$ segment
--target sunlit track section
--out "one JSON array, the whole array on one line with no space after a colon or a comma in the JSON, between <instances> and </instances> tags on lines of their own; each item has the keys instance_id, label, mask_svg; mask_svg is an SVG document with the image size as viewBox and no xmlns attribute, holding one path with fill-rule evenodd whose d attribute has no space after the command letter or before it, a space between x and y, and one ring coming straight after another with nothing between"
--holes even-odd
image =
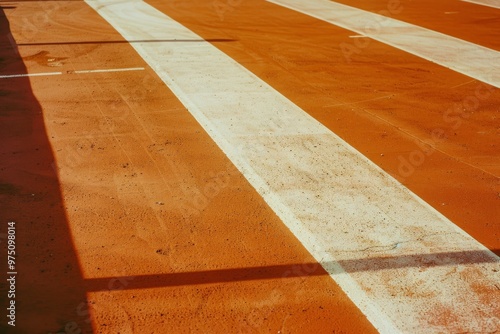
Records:
<instances>
[{"instance_id":1,"label":"sunlit track section","mask_svg":"<svg viewBox=\"0 0 500 334\"><path fill-rule=\"evenodd\" d=\"M208 42L188 42L200 37L142 1L119 1L99 0L87 2L128 40L147 39L182 40L187 42L137 43L131 44L176 95L240 171L302 243L325 268L381 333L492 332L500 328L500 291L497 286L500 268L499 258L401 185L282 95Z\"/></svg>"},{"instance_id":2,"label":"sunlit track section","mask_svg":"<svg viewBox=\"0 0 500 334\"><path fill-rule=\"evenodd\" d=\"M499 9L500 9L500 0L460 0L462 1L476 4L494 8Z\"/></svg>"},{"instance_id":3,"label":"sunlit track section","mask_svg":"<svg viewBox=\"0 0 500 334\"><path fill-rule=\"evenodd\" d=\"M468 76L500 88L500 52L469 42L421 27L384 16L326 0L266 0L272 3L294 10L352 31L397 48ZM394 1L394 11L401 10L401 3Z\"/></svg>"}]
</instances>

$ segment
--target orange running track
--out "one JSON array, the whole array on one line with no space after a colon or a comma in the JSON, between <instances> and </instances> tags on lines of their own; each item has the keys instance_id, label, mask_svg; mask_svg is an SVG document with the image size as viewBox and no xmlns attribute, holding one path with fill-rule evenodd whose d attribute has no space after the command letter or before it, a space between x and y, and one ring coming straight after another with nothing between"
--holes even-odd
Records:
<instances>
[{"instance_id":1,"label":"orange running track","mask_svg":"<svg viewBox=\"0 0 500 334\"><path fill-rule=\"evenodd\" d=\"M2 308L14 299L16 306L15 328L2 313L1 332L9 333L368 333L380 331L311 253L222 150L158 74L135 50L133 44L181 46L187 41L146 39L128 41L87 3L80 1L1 1L0 6L0 115L1 119L0 202L0 246L7 266L8 222L16 222L16 298L8 297L10 285L2 285ZM499 115L500 95L498 88L401 50L283 6L262 0L166 1L149 0L148 4L201 37L188 43L207 42L259 78L330 130L496 255L500 255ZM337 2L389 17L500 52L500 9L462 1L342 1ZM428 327L421 332L499 331L499 316L471 316L466 327L460 327L463 319L448 308L428 310ZM500 283L490 286L489 297L473 303L500 309ZM416 291L393 290L394 297L418 298ZM499 278L498 258L483 264ZM437 264L422 262L421 271ZM467 285L474 276L462 275ZM461 263L450 263L459 273ZM388 291L397 283L387 280ZM500 69L492 66L493 77ZM485 287L477 284L478 293Z\"/></svg>"}]
</instances>

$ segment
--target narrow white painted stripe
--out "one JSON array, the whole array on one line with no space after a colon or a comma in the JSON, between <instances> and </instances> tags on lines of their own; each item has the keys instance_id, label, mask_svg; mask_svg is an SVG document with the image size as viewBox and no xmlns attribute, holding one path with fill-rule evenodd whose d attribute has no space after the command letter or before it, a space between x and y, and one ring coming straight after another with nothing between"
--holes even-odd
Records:
<instances>
[{"instance_id":1,"label":"narrow white painted stripe","mask_svg":"<svg viewBox=\"0 0 500 334\"><path fill-rule=\"evenodd\" d=\"M500 9L500 0L460 0L462 1L477 4L494 8L499 9Z\"/></svg>"},{"instance_id":2,"label":"narrow white painted stripe","mask_svg":"<svg viewBox=\"0 0 500 334\"><path fill-rule=\"evenodd\" d=\"M62 75L62 72L48 72L44 73L34 73L22 74L4 75L0 75L0 79L7 78L26 77L46 76L57 75Z\"/></svg>"},{"instance_id":3,"label":"narrow white painted stripe","mask_svg":"<svg viewBox=\"0 0 500 334\"><path fill-rule=\"evenodd\" d=\"M269 205L375 326L381 333L423 333L493 331L500 327L499 290L495 287L500 269L499 258L400 184L281 94L209 43L199 42L153 43L135 43L131 44L180 100ZM199 36L143 2L132 0L86 0L91 6L128 40L156 39L200 40Z\"/></svg>"},{"instance_id":4,"label":"narrow white painted stripe","mask_svg":"<svg viewBox=\"0 0 500 334\"><path fill-rule=\"evenodd\" d=\"M367 38L367 36L361 35L352 35L348 37L352 38Z\"/></svg>"},{"instance_id":5,"label":"narrow white painted stripe","mask_svg":"<svg viewBox=\"0 0 500 334\"><path fill-rule=\"evenodd\" d=\"M142 67L136 67L134 68L129 68L107 69L85 70L66 71L66 73L60 72L56 72L34 73L23 74L5 75L0 75L0 79L5 78L27 77L46 76L58 75L67 74L76 74L99 73L120 72L146 70Z\"/></svg>"},{"instance_id":6,"label":"narrow white painted stripe","mask_svg":"<svg viewBox=\"0 0 500 334\"><path fill-rule=\"evenodd\" d=\"M440 33L431 30L359 9L326 0L266 0L272 3L291 9L369 37L440 65L497 87L500 87L500 52L472 43ZM398 8L392 9L393 13L403 9L401 4ZM387 10L387 16L391 11Z\"/></svg>"},{"instance_id":7,"label":"narrow white painted stripe","mask_svg":"<svg viewBox=\"0 0 500 334\"><path fill-rule=\"evenodd\" d=\"M137 67L135 68L125 68L111 69L107 69L87 70L77 70L73 72L79 74L88 73L101 73L114 72L118 72L135 71L144 70L144 68L142 67Z\"/></svg>"}]
</instances>

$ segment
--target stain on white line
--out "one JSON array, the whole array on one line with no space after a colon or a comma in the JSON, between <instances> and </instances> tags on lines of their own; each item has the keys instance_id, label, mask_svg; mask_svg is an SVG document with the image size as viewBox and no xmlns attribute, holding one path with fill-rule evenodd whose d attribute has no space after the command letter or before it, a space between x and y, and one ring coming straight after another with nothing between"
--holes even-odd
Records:
<instances>
[{"instance_id":1,"label":"stain on white line","mask_svg":"<svg viewBox=\"0 0 500 334\"><path fill-rule=\"evenodd\" d=\"M363 35L353 35L349 36L349 38L367 38L367 36Z\"/></svg>"},{"instance_id":2,"label":"stain on white line","mask_svg":"<svg viewBox=\"0 0 500 334\"><path fill-rule=\"evenodd\" d=\"M500 9L500 0L460 0L462 1L480 5L486 6L498 9Z\"/></svg>"},{"instance_id":3,"label":"stain on white line","mask_svg":"<svg viewBox=\"0 0 500 334\"><path fill-rule=\"evenodd\" d=\"M0 75L0 79L23 77L50 76L68 74L75 74L98 73L120 72L131 71L135 71L144 70L144 67L136 67L134 68L130 68L108 69L86 70L71 70L64 72L56 72L34 73L20 74L4 75Z\"/></svg>"},{"instance_id":4,"label":"stain on white line","mask_svg":"<svg viewBox=\"0 0 500 334\"><path fill-rule=\"evenodd\" d=\"M500 293L495 287L500 269L499 258L419 198L270 86L208 42L180 43L131 43L133 47L168 86L286 225L328 272L380 332L392 333L492 332L500 328ZM146 3L134 0L86 0L89 4L127 40L150 39L201 39L197 35Z\"/></svg>"},{"instance_id":5,"label":"stain on white line","mask_svg":"<svg viewBox=\"0 0 500 334\"><path fill-rule=\"evenodd\" d=\"M376 40L422 58L476 79L500 88L500 52L469 42L421 27L384 16L326 0L266 0L272 3L288 8L369 37Z\"/></svg>"}]
</instances>

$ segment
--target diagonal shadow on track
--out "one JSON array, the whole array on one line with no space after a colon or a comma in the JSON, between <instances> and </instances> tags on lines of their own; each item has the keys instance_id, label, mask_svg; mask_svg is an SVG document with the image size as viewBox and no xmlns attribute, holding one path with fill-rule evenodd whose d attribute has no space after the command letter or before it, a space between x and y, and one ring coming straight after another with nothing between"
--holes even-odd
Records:
<instances>
[{"instance_id":1,"label":"diagonal shadow on track","mask_svg":"<svg viewBox=\"0 0 500 334\"><path fill-rule=\"evenodd\" d=\"M54 42L32 43L27 43L17 44L20 46L33 46L56 45L75 45L98 44L123 44L146 43L163 43L184 42L182 43L191 42L208 42L212 43L219 42L233 42L238 41L233 39L197 39L185 40L181 39L177 40L178 39L172 40L163 40L132 40L128 41L126 40L104 41L89 41L67 42Z\"/></svg>"},{"instance_id":2,"label":"diagonal shadow on track","mask_svg":"<svg viewBox=\"0 0 500 334\"><path fill-rule=\"evenodd\" d=\"M322 262L321 264L312 262L308 263L289 264L255 267L212 270L192 272L170 273L124 277L86 279L85 284L87 291L102 291L117 290L113 285L119 285L119 289L141 289L182 286L257 280L276 279L313 276L334 275L342 272L341 266L345 272L350 273L365 271L375 271L415 267L424 269L439 266L454 266L487 263L500 263L497 257L490 252L484 251L462 251L458 252L448 252L428 254L421 254L387 257L370 257L346 260L341 260L337 262ZM328 268L329 272L322 268Z\"/></svg>"}]
</instances>

